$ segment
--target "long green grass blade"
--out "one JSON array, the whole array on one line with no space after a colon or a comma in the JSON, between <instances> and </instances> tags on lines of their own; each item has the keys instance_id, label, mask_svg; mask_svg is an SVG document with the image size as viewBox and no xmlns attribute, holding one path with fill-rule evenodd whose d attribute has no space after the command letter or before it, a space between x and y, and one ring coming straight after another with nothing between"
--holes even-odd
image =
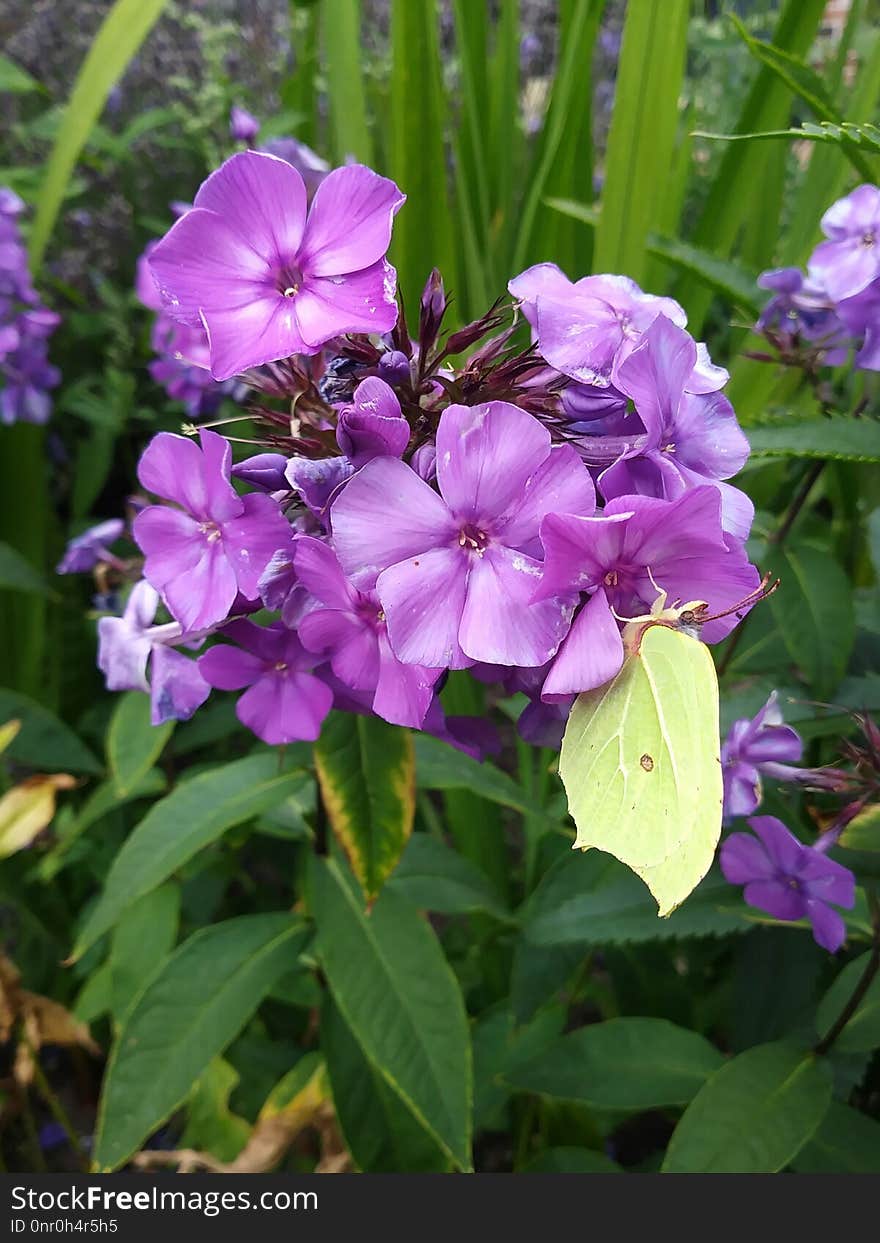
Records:
<instances>
[{"instance_id":1,"label":"long green grass blade","mask_svg":"<svg viewBox=\"0 0 880 1243\"><path fill-rule=\"evenodd\" d=\"M371 137L367 119L367 108L363 81L361 24L362 17L360 0L323 0L321 11L323 22L323 48L332 126L334 155L337 163L341 163L349 156L369 165L373 158Z\"/></svg>"},{"instance_id":2,"label":"long green grass blade","mask_svg":"<svg viewBox=\"0 0 880 1243\"><path fill-rule=\"evenodd\" d=\"M41 188L29 244L31 266L35 270L40 266L72 173L82 149L111 91L164 9L167 0L116 0L96 36L78 74L54 143Z\"/></svg>"},{"instance_id":3,"label":"long green grass blade","mask_svg":"<svg viewBox=\"0 0 880 1243\"><path fill-rule=\"evenodd\" d=\"M595 239L594 267L596 271L623 272L637 281L643 280L647 262L646 241L648 232L662 215L666 184L678 126L679 96L684 72L689 6L688 0L642 0L627 9L611 127L600 218Z\"/></svg>"}]
</instances>

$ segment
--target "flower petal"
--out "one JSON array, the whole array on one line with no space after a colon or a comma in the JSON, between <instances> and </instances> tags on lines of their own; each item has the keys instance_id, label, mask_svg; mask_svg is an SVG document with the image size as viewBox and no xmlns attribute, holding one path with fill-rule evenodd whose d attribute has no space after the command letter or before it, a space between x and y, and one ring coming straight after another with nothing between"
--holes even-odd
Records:
<instances>
[{"instance_id":1,"label":"flower petal","mask_svg":"<svg viewBox=\"0 0 880 1243\"><path fill-rule=\"evenodd\" d=\"M540 557L542 553L539 532L541 522L547 513L592 515L595 509L595 488L591 477L576 450L570 445L559 445L553 447L541 465L526 481L521 494L514 502L504 519L503 540L508 547L518 548L532 556Z\"/></svg>"},{"instance_id":2,"label":"flower petal","mask_svg":"<svg viewBox=\"0 0 880 1243\"><path fill-rule=\"evenodd\" d=\"M299 293L291 300L295 307L299 331L310 352L333 337L347 333L385 333L395 326L398 314L396 299L396 271L384 258L370 266L346 275L331 277L307 276Z\"/></svg>"},{"instance_id":3,"label":"flower petal","mask_svg":"<svg viewBox=\"0 0 880 1243\"><path fill-rule=\"evenodd\" d=\"M202 316L211 351L211 374L216 381L224 381L253 367L301 353L312 354L316 348L306 343L301 333L298 316L298 298L286 298L275 290L263 288L244 304L231 307L206 309Z\"/></svg>"},{"instance_id":4,"label":"flower petal","mask_svg":"<svg viewBox=\"0 0 880 1243\"><path fill-rule=\"evenodd\" d=\"M293 673L285 676L265 675L241 696L235 710L240 721L269 745L281 745L296 741L315 741L320 733L322 723L332 707L333 693L327 685L310 673Z\"/></svg>"},{"instance_id":5,"label":"flower petal","mask_svg":"<svg viewBox=\"0 0 880 1243\"><path fill-rule=\"evenodd\" d=\"M196 327L200 324L200 311L245 307L263 295L272 274L264 258L253 249L245 237L238 233L215 212L195 208L180 218L149 254L147 261L166 308L173 317Z\"/></svg>"},{"instance_id":6,"label":"flower petal","mask_svg":"<svg viewBox=\"0 0 880 1243\"><path fill-rule=\"evenodd\" d=\"M604 591L599 589L588 601L576 618L551 665L541 691L541 699L547 703L563 702L571 696L604 685L620 671L624 657L624 649L619 627L612 614Z\"/></svg>"},{"instance_id":7,"label":"flower petal","mask_svg":"<svg viewBox=\"0 0 880 1243\"><path fill-rule=\"evenodd\" d=\"M196 662L162 643L154 647L150 668L151 722L155 727L172 720L188 720L209 696L211 687L202 674Z\"/></svg>"},{"instance_id":8,"label":"flower petal","mask_svg":"<svg viewBox=\"0 0 880 1243\"><path fill-rule=\"evenodd\" d=\"M394 216L406 198L394 182L358 163L336 169L326 177L316 191L309 214L299 258L303 271L316 276L337 276L361 271L383 258L389 247Z\"/></svg>"},{"instance_id":9,"label":"flower petal","mask_svg":"<svg viewBox=\"0 0 880 1243\"><path fill-rule=\"evenodd\" d=\"M492 664L527 666L540 666L554 656L570 625L573 608L572 597L544 599L534 604L530 603L541 570L540 563L520 552L496 544L472 561L459 637L462 649L471 659Z\"/></svg>"},{"instance_id":10,"label":"flower petal","mask_svg":"<svg viewBox=\"0 0 880 1243\"><path fill-rule=\"evenodd\" d=\"M727 836L722 843L719 857L720 867L725 878L730 884L743 885L756 880L769 880L776 876L776 868L763 843L750 833L736 832Z\"/></svg>"},{"instance_id":11,"label":"flower petal","mask_svg":"<svg viewBox=\"0 0 880 1243\"><path fill-rule=\"evenodd\" d=\"M451 405L442 413L437 433L437 478L442 497L459 520L485 521L505 515L521 497L529 480L549 455L551 444L549 432L531 415L508 402L494 401L475 406Z\"/></svg>"},{"instance_id":12,"label":"flower petal","mask_svg":"<svg viewBox=\"0 0 880 1243\"><path fill-rule=\"evenodd\" d=\"M814 938L821 947L835 954L840 948L846 939L846 924L841 915L819 900L811 899L806 902L806 914L812 926Z\"/></svg>"},{"instance_id":13,"label":"flower petal","mask_svg":"<svg viewBox=\"0 0 880 1243\"><path fill-rule=\"evenodd\" d=\"M468 558L460 548L432 548L400 561L380 574L376 585L380 601L386 615L389 641L396 656L405 663L434 667L463 668L471 663L461 650L458 637L465 601L468 573Z\"/></svg>"},{"instance_id":14,"label":"flower petal","mask_svg":"<svg viewBox=\"0 0 880 1243\"><path fill-rule=\"evenodd\" d=\"M302 175L288 163L270 154L249 151L234 154L202 184L194 200L194 209L205 208L217 213L231 229L259 255L267 266L275 266L279 260L292 261L300 247L306 222L307 194Z\"/></svg>"},{"instance_id":15,"label":"flower petal","mask_svg":"<svg viewBox=\"0 0 880 1243\"><path fill-rule=\"evenodd\" d=\"M224 552L234 570L238 586L243 595L252 600L259 598L259 580L277 552L293 553L293 535L290 525L275 502L266 494L254 493L240 497L243 513L222 525L222 540Z\"/></svg>"}]
</instances>

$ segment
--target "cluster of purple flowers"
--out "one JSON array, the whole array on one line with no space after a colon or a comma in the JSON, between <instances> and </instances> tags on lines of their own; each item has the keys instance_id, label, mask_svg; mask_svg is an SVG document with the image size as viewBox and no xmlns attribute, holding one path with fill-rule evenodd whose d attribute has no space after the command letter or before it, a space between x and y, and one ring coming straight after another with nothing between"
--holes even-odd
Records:
<instances>
[{"instance_id":1,"label":"cluster of purple flowers","mask_svg":"<svg viewBox=\"0 0 880 1243\"><path fill-rule=\"evenodd\" d=\"M61 318L43 305L31 281L26 250L19 231L18 217L24 210L24 203L10 188L0 187L0 370L3 376L0 391L0 421L7 425L22 421L42 424L48 420L51 409L49 391L60 382L60 372L48 362L48 340Z\"/></svg>"},{"instance_id":2,"label":"cluster of purple flowers","mask_svg":"<svg viewBox=\"0 0 880 1243\"><path fill-rule=\"evenodd\" d=\"M255 455L233 466L230 442L205 428L199 442L163 432L140 459L139 483L164 503L147 505L134 519L133 536L144 555L143 574L123 617L102 621L100 665L115 688L151 685L154 719L189 716L213 688L240 692L238 716L270 744L315 737L332 705L434 732L479 751L472 725L446 721L437 698L447 671L464 669L528 698L521 729L533 741L558 742L572 697L615 676L624 657L621 629L627 617L647 611L662 589L672 599L703 599L719 614L753 594L760 578L743 549L753 516L750 502L727 481L745 462L749 446L721 389L728 376L687 333L683 309L619 276L594 276L573 283L549 263L530 269L511 281L510 291L532 329L533 343L523 350L497 310L441 340L446 301L439 275L432 275L421 302L417 339L411 339L396 301L396 273L386 259L394 218L405 198L393 182L356 163L329 172L310 196L303 175L291 163L267 152L242 151L210 176L167 234L144 256L141 281L171 339L192 341L213 383L246 383L261 394L250 413L266 428ZM704 639L721 641L738 620L730 615L707 623ZM217 640L195 661L176 648L200 648L210 636ZM172 620L152 624L160 600ZM471 351L458 368L449 359Z\"/></svg>"},{"instance_id":3,"label":"cluster of purple flowers","mask_svg":"<svg viewBox=\"0 0 880 1243\"><path fill-rule=\"evenodd\" d=\"M865 370L880 370L880 188L865 183L832 205L825 213L820 224L825 238L813 251L805 273L794 267L763 272L758 283L773 293L756 326L784 353L804 351L815 354L822 363L833 366L844 362L851 348L855 348L855 367Z\"/></svg>"}]
</instances>

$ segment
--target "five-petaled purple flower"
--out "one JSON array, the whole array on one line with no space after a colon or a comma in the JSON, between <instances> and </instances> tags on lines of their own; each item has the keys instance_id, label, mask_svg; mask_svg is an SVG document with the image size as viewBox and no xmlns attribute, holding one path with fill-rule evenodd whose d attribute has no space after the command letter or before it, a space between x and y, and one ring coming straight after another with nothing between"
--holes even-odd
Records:
<instances>
[{"instance_id":1,"label":"five-petaled purple flower","mask_svg":"<svg viewBox=\"0 0 880 1243\"><path fill-rule=\"evenodd\" d=\"M396 323L396 271L385 261L394 215L405 198L393 182L358 164L335 169L320 185L309 209L303 176L287 162L265 153L249 151L235 154L204 182L195 197L193 209L181 217L150 253L148 261L170 315L192 324L203 322L209 336L212 375L221 381L259 365L295 354L315 354L327 340L346 333L384 333Z\"/></svg>"},{"instance_id":2,"label":"five-petaled purple flower","mask_svg":"<svg viewBox=\"0 0 880 1243\"><path fill-rule=\"evenodd\" d=\"M721 750L724 785L724 819L751 815L759 806L762 798L761 773L787 781L792 774L788 766L799 762L803 749L802 739L792 727L784 725L775 690L754 718L737 719L730 728Z\"/></svg>"},{"instance_id":3,"label":"five-petaled purple flower","mask_svg":"<svg viewBox=\"0 0 880 1243\"><path fill-rule=\"evenodd\" d=\"M333 702L333 694L330 688L311 672L318 659L303 647L296 634L279 623L263 628L248 620L239 620L229 624L222 633L239 645L217 644L199 658L199 670L211 687L227 691L247 689L238 701L236 709L238 719L266 743L276 745L297 741L315 741Z\"/></svg>"},{"instance_id":4,"label":"five-petaled purple flower","mask_svg":"<svg viewBox=\"0 0 880 1243\"><path fill-rule=\"evenodd\" d=\"M568 446L551 447L550 435L536 419L510 403L497 401L471 407L451 405L442 413L436 437L438 494L404 463L389 457L375 458L353 476L331 508L333 542L344 571L361 589L375 587L385 615L392 648L399 659L428 667L464 668L474 661L525 666L541 665L555 653L569 626L573 602L571 593L530 603L541 572L539 526L548 512L593 513L595 501L592 480L575 452Z\"/></svg>"},{"instance_id":5,"label":"five-petaled purple flower","mask_svg":"<svg viewBox=\"0 0 880 1243\"><path fill-rule=\"evenodd\" d=\"M745 886L744 898L751 905L783 921L808 919L818 944L834 954L846 939L846 924L832 905L850 909L855 905L855 884L853 874L846 868L828 858L821 850L803 844L774 816L758 816L748 820L754 835L743 832L731 833L722 844L720 854L721 871L730 883Z\"/></svg>"},{"instance_id":6,"label":"five-petaled purple flower","mask_svg":"<svg viewBox=\"0 0 880 1243\"><path fill-rule=\"evenodd\" d=\"M835 302L857 295L880 276L880 187L864 183L833 204L822 217L821 226L827 240L816 247L811 258L811 267L817 274Z\"/></svg>"},{"instance_id":7,"label":"five-petaled purple flower","mask_svg":"<svg viewBox=\"0 0 880 1243\"><path fill-rule=\"evenodd\" d=\"M161 594L170 612L186 631L203 630L224 620L239 592L250 601L259 598L259 579L274 554L292 544L292 528L268 495L257 493L239 496L230 483L231 449L227 440L208 429L200 431L201 449L190 439L169 433L159 433L143 453L137 470L140 483L147 490L176 503L180 508L149 505L136 516L133 526L135 539L146 555L144 576Z\"/></svg>"}]
</instances>

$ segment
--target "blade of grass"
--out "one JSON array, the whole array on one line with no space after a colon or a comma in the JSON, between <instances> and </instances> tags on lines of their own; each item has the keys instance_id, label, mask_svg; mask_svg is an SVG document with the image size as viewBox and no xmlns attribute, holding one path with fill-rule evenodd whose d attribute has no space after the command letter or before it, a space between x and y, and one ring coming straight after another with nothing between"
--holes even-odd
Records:
<instances>
[{"instance_id":1,"label":"blade of grass","mask_svg":"<svg viewBox=\"0 0 880 1243\"><path fill-rule=\"evenodd\" d=\"M82 149L105 104L107 97L163 11L167 0L116 0L100 28L79 71L54 142L37 202L35 218L29 241L30 266L35 272L40 266L72 173Z\"/></svg>"},{"instance_id":2,"label":"blade of grass","mask_svg":"<svg viewBox=\"0 0 880 1243\"><path fill-rule=\"evenodd\" d=\"M366 164L372 164L372 142L368 124L361 55L362 37L362 16L360 0L323 0L321 7L324 63L329 97L335 161L342 164L350 156Z\"/></svg>"},{"instance_id":3,"label":"blade of grass","mask_svg":"<svg viewBox=\"0 0 880 1243\"><path fill-rule=\"evenodd\" d=\"M675 144L690 6L688 0L644 0L627 8L611 126L600 217L595 240L594 266L597 271L622 272L638 281L645 279L647 233L662 214L668 173Z\"/></svg>"}]
</instances>

